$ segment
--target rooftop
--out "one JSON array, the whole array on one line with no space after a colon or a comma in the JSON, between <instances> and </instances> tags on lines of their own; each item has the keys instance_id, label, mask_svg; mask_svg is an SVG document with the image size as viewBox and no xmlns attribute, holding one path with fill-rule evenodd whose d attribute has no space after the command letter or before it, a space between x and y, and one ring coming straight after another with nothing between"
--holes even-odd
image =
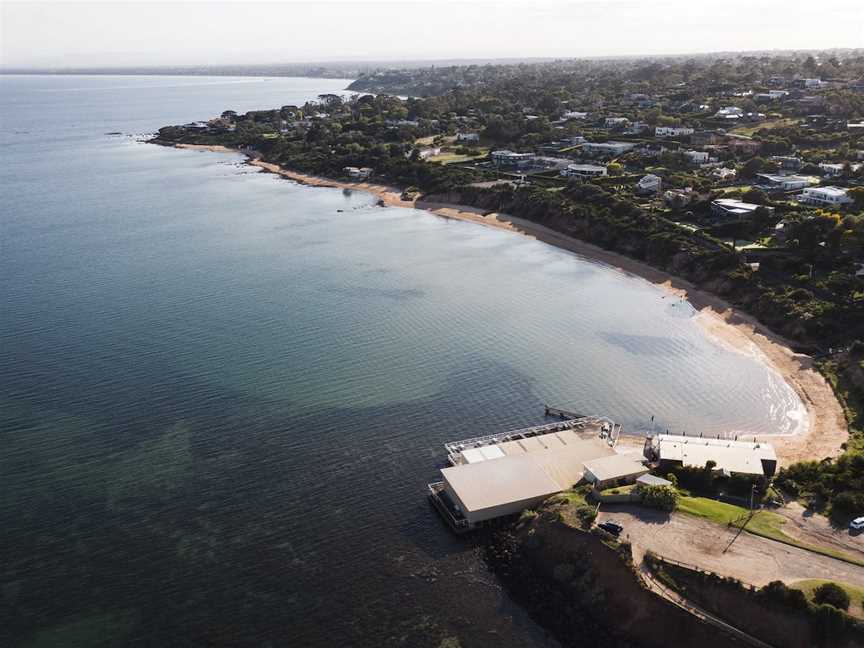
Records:
<instances>
[{"instance_id":1,"label":"rooftop","mask_svg":"<svg viewBox=\"0 0 864 648\"><path fill-rule=\"evenodd\" d=\"M649 470L645 467L645 458L640 454L628 453L630 454L615 454L584 462L584 468L588 471L599 481L607 481L607 480L630 476L640 472Z\"/></svg>"},{"instance_id":2,"label":"rooftop","mask_svg":"<svg viewBox=\"0 0 864 648\"><path fill-rule=\"evenodd\" d=\"M773 446L767 443L738 441L728 439L706 438L662 434L655 437L653 444L661 460L680 461L685 466L704 468L708 461L715 462L716 468L729 472L749 474L764 474L763 460L776 462L777 458Z\"/></svg>"},{"instance_id":3,"label":"rooftop","mask_svg":"<svg viewBox=\"0 0 864 648\"><path fill-rule=\"evenodd\" d=\"M805 192L811 192L809 193L817 192L823 194L823 195L841 197L847 195L847 190L845 189L833 186L827 186L825 187L816 187L805 189Z\"/></svg>"},{"instance_id":4,"label":"rooftop","mask_svg":"<svg viewBox=\"0 0 864 648\"><path fill-rule=\"evenodd\" d=\"M583 463L606 456L614 455L615 451L603 440L598 438L584 439L571 430L536 437L506 442L497 446L506 456L478 462L458 465L442 469L442 475L456 493L467 510L473 512L493 507L552 495L567 489L580 481L583 475Z\"/></svg>"}]
</instances>

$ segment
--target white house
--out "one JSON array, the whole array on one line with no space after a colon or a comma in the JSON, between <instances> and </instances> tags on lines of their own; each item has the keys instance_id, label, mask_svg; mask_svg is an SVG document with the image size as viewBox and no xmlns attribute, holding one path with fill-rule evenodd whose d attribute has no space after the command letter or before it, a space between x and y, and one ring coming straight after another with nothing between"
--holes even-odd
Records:
<instances>
[{"instance_id":1,"label":"white house","mask_svg":"<svg viewBox=\"0 0 864 648\"><path fill-rule=\"evenodd\" d=\"M781 99L789 95L789 91L779 90L770 90L766 93L757 93L753 95L754 99L773 101Z\"/></svg>"},{"instance_id":2,"label":"white house","mask_svg":"<svg viewBox=\"0 0 864 648\"><path fill-rule=\"evenodd\" d=\"M659 193L662 186L662 180L659 176L652 174L647 174L638 181L636 185L636 190L638 194L647 195Z\"/></svg>"},{"instance_id":3,"label":"white house","mask_svg":"<svg viewBox=\"0 0 864 648\"><path fill-rule=\"evenodd\" d=\"M728 107L723 107L714 114L714 118L721 119L737 120L743 118L744 112L741 108L734 106L726 106Z\"/></svg>"},{"instance_id":4,"label":"white house","mask_svg":"<svg viewBox=\"0 0 864 648\"><path fill-rule=\"evenodd\" d=\"M479 133L469 132L471 133L457 133L455 140L457 142L479 142Z\"/></svg>"},{"instance_id":5,"label":"white house","mask_svg":"<svg viewBox=\"0 0 864 648\"><path fill-rule=\"evenodd\" d=\"M441 147L428 147L430 148L419 149L418 156L421 160L425 160L431 157L438 156L441 152Z\"/></svg>"},{"instance_id":6,"label":"white house","mask_svg":"<svg viewBox=\"0 0 864 648\"><path fill-rule=\"evenodd\" d=\"M579 177L586 178L607 176L607 169L605 166L585 164L571 164L560 171L560 175L566 177Z\"/></svg>"},{"instance_id":7,"label":"white house","mask_svg":"<svg viewBox=\"0 0 864 648\"><path fill-rule=\"evenodd\" d=\"M353 179L366 179L372 174L373 170L372 168L364 167L359 168L358 167L343 167L343 172L347 175Z\"/></svg>"},{"instance_id":8,"label":"white house","mask_svg":"<svg viewBox=\"0 0 864 648\"><path fill-rule=\"evenodd\" d=\"M841 163L820 163L819 166L827 176L835 177L843 174L845 165ZM850 164L850 170L854 172L861 168L862 164Z\"/></svg>"},{"instance_id":9,"label":"white house","mask_svg":"<svg viewBox=\"0 0 864 648\"><path fill-rule=\"evenodd\" d=\"M655 137L675 137L691 135L694 133L694 129L685 127L655 127Z\"/></svg>"},{"instance_id":10,"label":"white house","mask_svg":"<svg viewBox=\"0 0 864 648\"><path fill-rule=\"evenodd\" d=\"M562 119L567 120L575 119L578 120L583 120L587 118L588 114L587 112L571 111L567 111L562 115Z\"/></svg>"},{"instance_id":11,"label":"white house","mask_svg":"<svg viewBox=\"0 0 864 648\"><path fill-rule=\"evenodd\" d=\"M698 165L705 164L709 162L709 153L704 151L685 150L687 151L682 151L683 155L687 157L692 164Z\"/></svg>"},{"instance_id":12,"label":"white house","mask_svg":"<svg viewBox=\"0 0 864 648\"><path fill-rule=\"evenodd\" d=\"M713 170L712 175L716 178L721 181L732 180L737 176L737 170L725 167L718 167Z\"/></svg>"},{"instance_id":13,"label":"white house","mask_svg":"<svg viewBox=\"0 0 864 648\"><path fill-rule=\"evenodd\" d=\"M797 156L771 156L770 160L778 164L781 168L794 171L800 169L803 164L803 160Z\"/></svg>"},{"instance_id":14,"label":"white house","mask_svg":"<svg viewBox=\"0 0 864 648\"><path fill-rule=\"evenodd\" d=\"M615 142L597 143L587 142L582 145L582 152L592 155L604 155L615 156L620 155L635 148L637 144L628 142Z\"/></svg>"},{"instance_id":15,"label":"white house","mask_svg":"<svg viewBox=\"0 0 864 648\"><path fill-rule=\"evenodd\" d=\"M630 123L629 119L622 117L605 117L604 124L605 128L612 128L621 127L625 126Z\"/></svg>"},{"instance_id":16,"label":"white house","mask_svg":"<svg viewBox=\"0 0 864 648\"><path fill-rule=\"evenodd\" d=\"M796 83L800 86L804 88L813 88L820 87L823 83L820 78L805 78L796 80Z\"/></svg>"},{"instance_id":17,"label":"white house","mask_svg":"<svg viewBox=\"0 0 864 648\"><path fill-rule=\"evenodd\" d=\"M852 198L848 196L848 190L832 186L825 187L814 187L806 188L798 197L798 202L817 206L836 207L853 202Z\"/></svg>"},{"instance_id":18,"label":"white house","mask_svg":"<svg viewBox=\"0 0 864 648\"><path fill-rule=\"evenodd\" d=\"M507 150L500 150L491 152L491 159L496 166L522 168L530 165L533 161L535 156L531 153L518 153Z\"/></svg>"},{"instance_id":19,"label":"white house","mask_svg":"<svg viewBox=\"0 0 864 648\"><path fill-rule=\"evenodd\" d=\"M750 216L760 207L773 214L774 208L732 199L718 199L711 202L711 211L714 216L723 217L740 217Z\"/></svg>"},{"instance_id":20,"label":"white house","mask_svg":"<svg viewBox=\"0 0 864 648\"><path fill-rule=\"evenodd\" d=\"M797 175L757 174L760 186L773 190L786 191L791 191L805 188L814 184L814 179L810 177Z\"/></svg>"}]
</instances>

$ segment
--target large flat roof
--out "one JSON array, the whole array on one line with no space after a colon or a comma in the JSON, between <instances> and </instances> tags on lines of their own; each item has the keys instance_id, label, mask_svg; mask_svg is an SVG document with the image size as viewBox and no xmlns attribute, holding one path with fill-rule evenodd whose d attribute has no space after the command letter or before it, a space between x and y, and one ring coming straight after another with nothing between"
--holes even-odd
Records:
<instances>
[{"instance_id":1,"label":"large flat roof","mask_svg":"<svg viewBox=\"0 0 864 648\"><path fill-rule=\"evenodd\" d=\"M748 474L764 474L762 460L777 461L773 446L767 443L738 441L725 439L713 439L672 435L658 435L655 443L661 460L681 461L684 466L704 467L709 460L715 462L717 468L732 472Z\"/></svg>"},{"instance_id":2,"label":"large flat roof","mask_svg":"<svg viewBox=\"0 0 864 648\"><path fill-rule=\"evenodd\" d=\"M505 504L541 497L546 497L570 488L583 477L583 462L611 455L615 452L605 441L598 438L582 439L571 430L502 443L498 446L506 456L442 469L442 475L468 511L473 512Z\"/></svg>"}]
</instances>

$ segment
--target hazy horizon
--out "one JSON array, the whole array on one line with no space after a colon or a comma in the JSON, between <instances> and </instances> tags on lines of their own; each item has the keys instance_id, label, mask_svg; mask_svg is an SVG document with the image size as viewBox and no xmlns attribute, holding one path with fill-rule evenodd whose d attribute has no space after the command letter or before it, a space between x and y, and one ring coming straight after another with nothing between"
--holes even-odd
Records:
<instances>
[{"instance_id":1,"label":"hazy horizon","mask_svg":"<svg viewBox=\"0 0 864 648\"><path fill-rule=\"evenodd\" d=\"M232 65L423 61L458 59L525 59L698 54L716 52L864 48L864 4L857 0L827 0L819 4L765 0L754 13L753 1L729 0L721 4L696 0L661 0L651 3L623 0L546 1L535 5L477 0L472 2L380 1L374 2L198 2L176 3L38 2L3 2L0 6L0 62L4 68L54 68Z\"/></svg>"}]
</instances>

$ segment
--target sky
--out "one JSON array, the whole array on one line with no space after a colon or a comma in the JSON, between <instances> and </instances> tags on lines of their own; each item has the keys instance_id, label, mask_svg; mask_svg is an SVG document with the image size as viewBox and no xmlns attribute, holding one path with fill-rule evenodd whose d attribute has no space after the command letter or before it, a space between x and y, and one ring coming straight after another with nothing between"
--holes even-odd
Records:
<instances>
[{"instance_id":1,"label":"sky","mask_svg":"<svg viewBox=\"0 0 864 648\"><path fill-rule=\"evenodd\" d=\"M416 59L568 57L692 53L722 51L864 47L864 0L520 0L468 0L318 1L172 2L14 2L0 0L0 65L11 67L61 67L277 63Z\"/></svg>"}]
</instances>

